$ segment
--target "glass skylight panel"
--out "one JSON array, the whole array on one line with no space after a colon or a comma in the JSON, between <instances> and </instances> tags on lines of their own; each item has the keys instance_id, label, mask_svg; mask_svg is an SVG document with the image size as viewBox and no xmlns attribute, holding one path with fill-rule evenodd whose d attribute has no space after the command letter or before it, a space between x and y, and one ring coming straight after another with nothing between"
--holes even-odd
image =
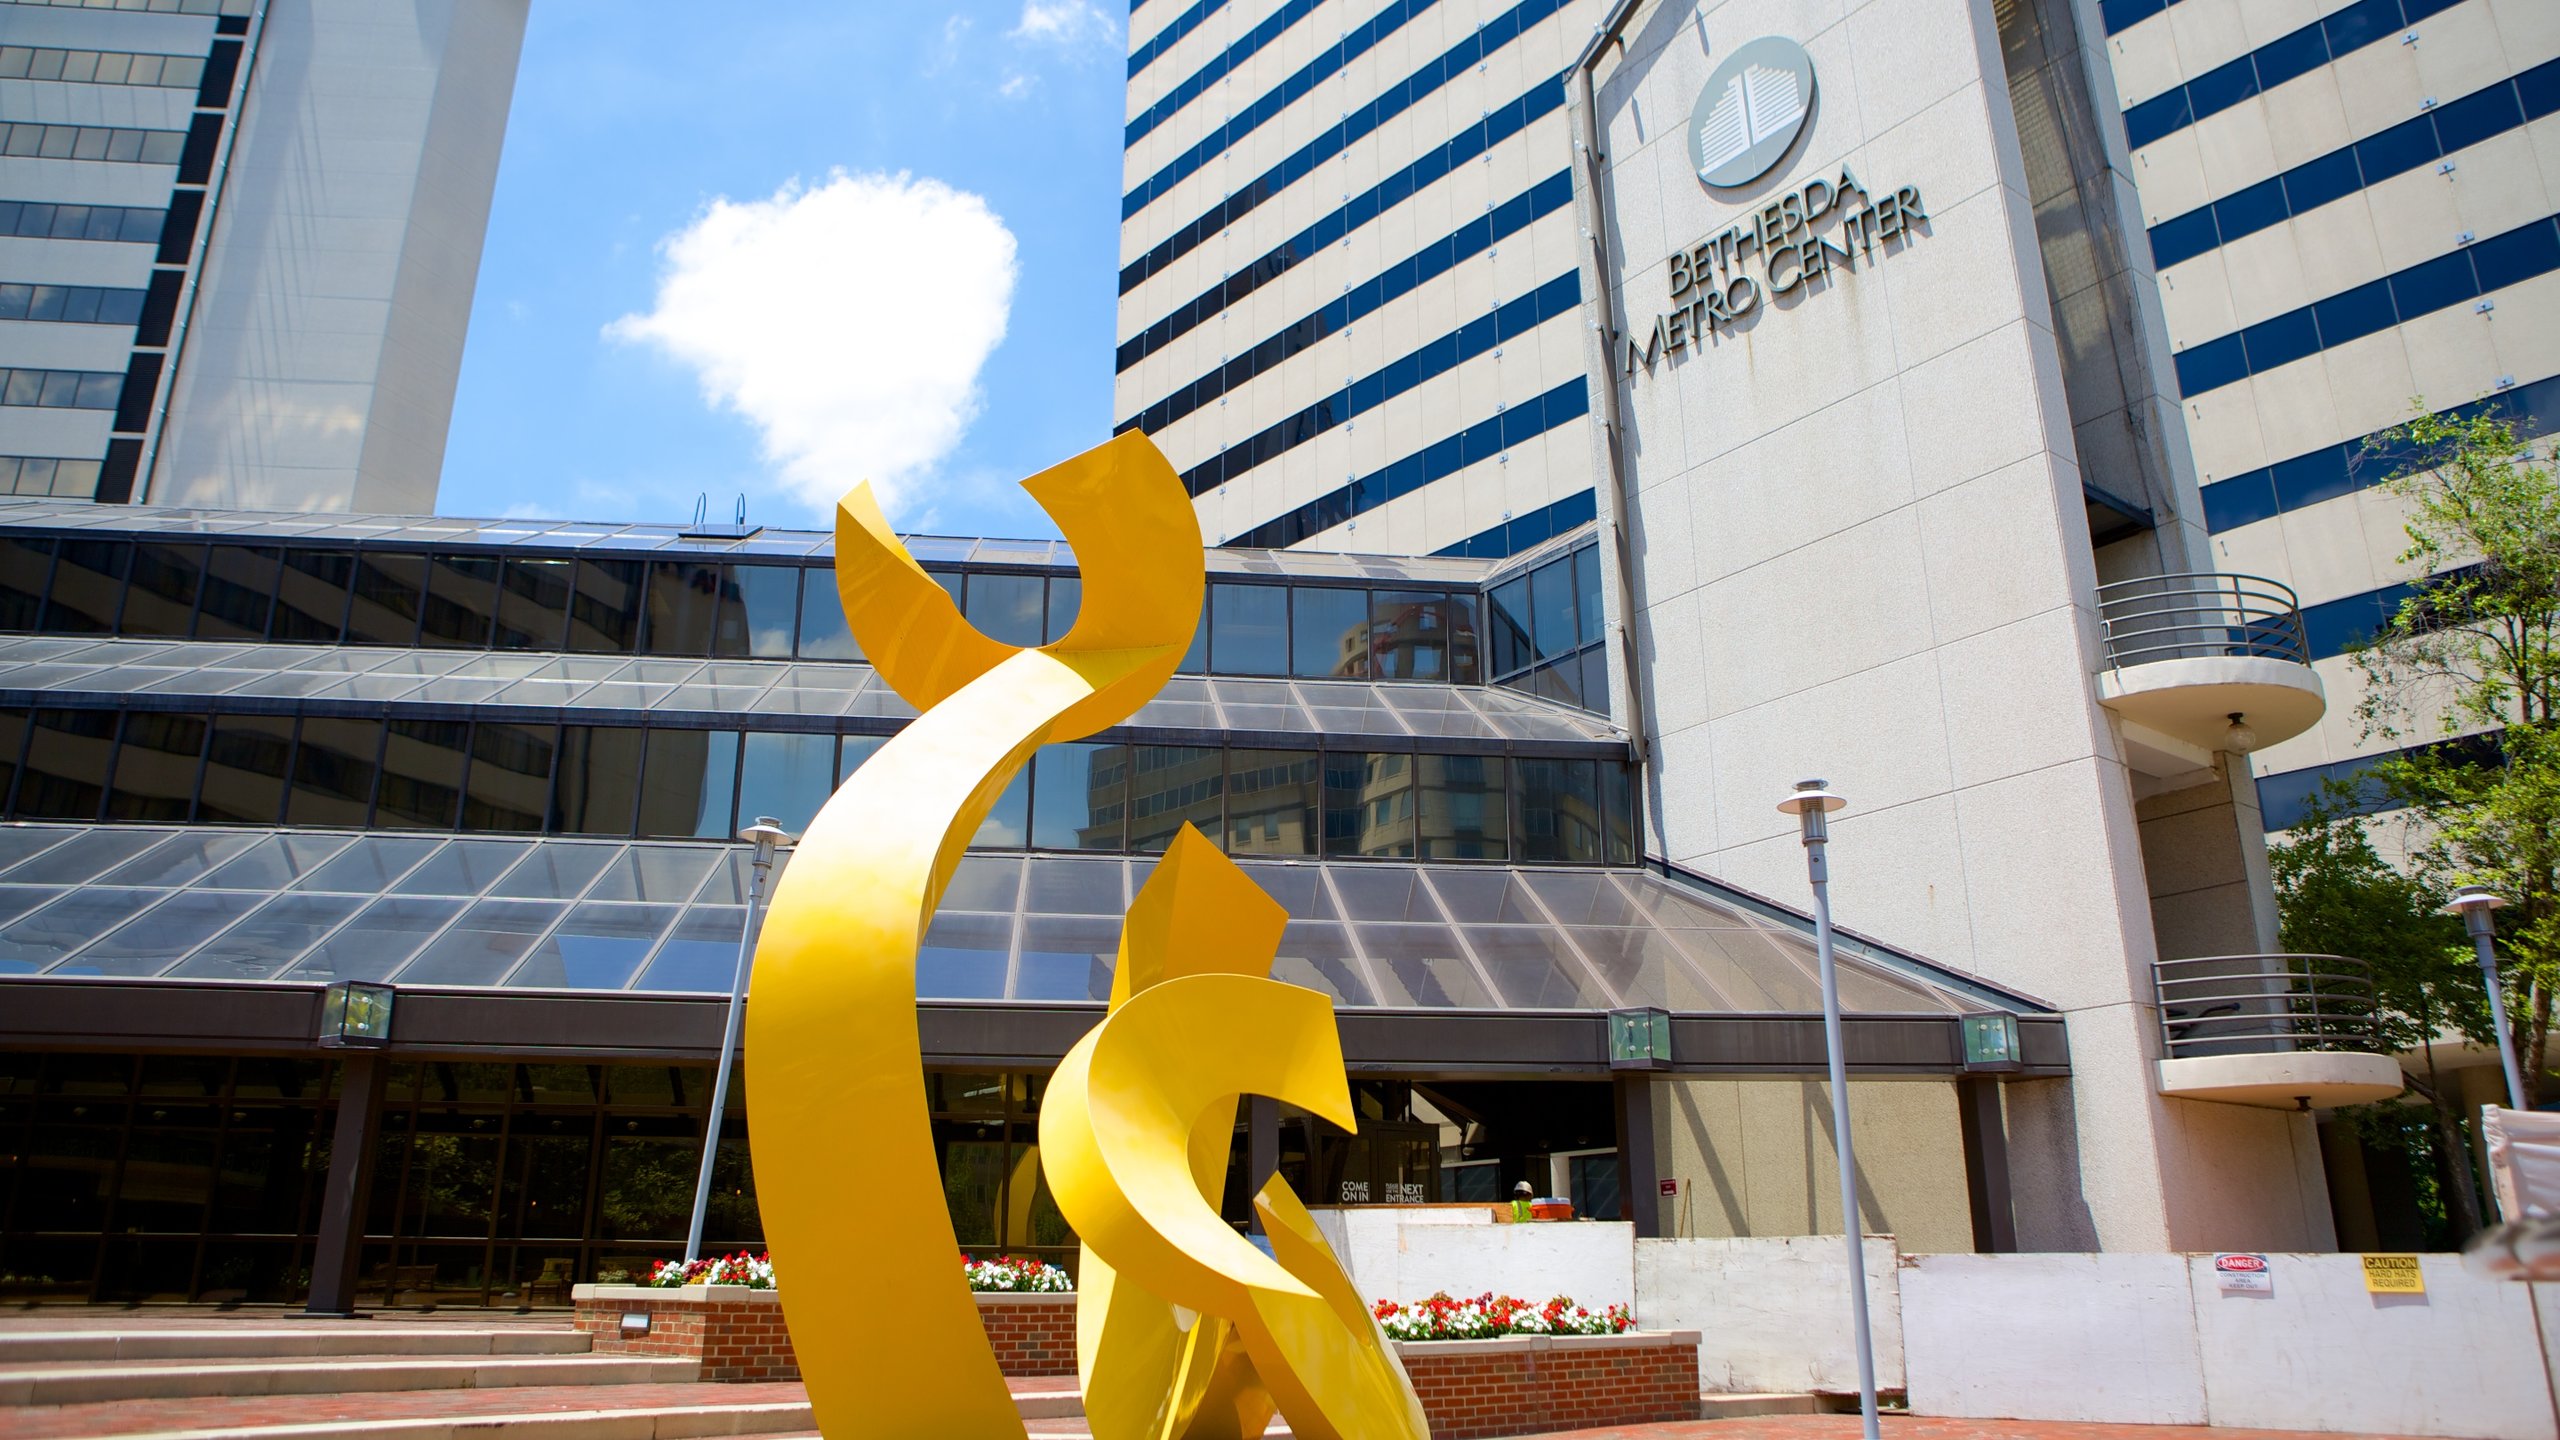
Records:
<instances>
[{"instance_id":1,"label":"glass skylight panel","mask_svg":"<svg viewBox=\"0 0 2560 1440\"><path fill-rule=\"evenodd\" d=\"M200 884L204 888L235 890L280 890L315 870L347 847L353 837L334 834L298 832L270 835L234 859L217 868Z\"/></svg>"},{"instance_id":2,"label":"glass skylight panel","mask_svg":"<svg viewBox=\"0 0 2560 1440\"><path fill-rule=\"evenodd\" d=\"M348 677L306 672L267 672L253 675L250 679L220 692L209 692L280 698L307 698L339 684ZM152 687L155 693L185 693L192 688L184 685L159 685ZM205 671L201 672L183 672L178 678L182 681L194 676L219 677L231 672ZM404 689L414 687L418 682L403 678Z\"/></svg>"},{"instance_id":3,"label":"glass skylight panel","mask_svg":"<svg viewBox=\"0 0 2560 1440\"><path fill-rule=\"evenodd\" d=\"M256 834L214 831L184 833L142 854L100 877L100 883L111 885L135 885L156 888L176 888L188 884L259 841Z\"/></svg>"},{"instance_id":4,"label":"glass skylight panel","mask_svg":"<svg viewBox=\"0 0 2560 1440\"><path fill-rule=\"evenodd\" d=\"M652 708L673 692L676 687L662 684L645 684L609 681L594 684L573 697L568 703L577 707L640 710Z\"/></svg>"},{"instance_id":5,"label":"glass skylight panel","mask_svg":"<svg viewBox=\"0 0 2560 1440\"><path fill-rule=\"evenodd\" d=\"M1002 999L1006 991L1014 916L943 912L934 918L924 938L917 963L917 994L919 999Z\"/></svg>"},{"instance_id":6,"label":"glass skylight panel","mask_svg":"<svg viewBox=\"0 0 2560 1440\"><path fill-rule=\"evenodd\" d=\"M1558 922L1568 926L1640 926L1646 923L1645 912L1637 905L1617 876L1595 871L1563 870L1528 870L1516 872L1517 882L1526 884ZM1434 871L1435 883L1451 874L1447 871ZM1640 875L1632 879L1632 884L1650 883Z\"/></svg>"},{"instance_id":7,"label":"glass skylight panel","mask_svg":"<svg viewBox=\"0 0 2560 1440\"><path fill-rule=\"evenodd\" d=\"M1428 882L1452 917L1462 924L1485 923L1546 924L1545 916L1526 893L1520 875L1503 869L1488 868L1479 870L1437 869L1428 871Z\"/></svg>"},{"instance_id":8,"label":"glass skylight panel","mask_svg":"<svg viewBox=\"0 0 2560 1440\"><path fill-rule=\"evenodd\" d=\"M694 907L687 909L633 988L645 991L725 994L730 991L744 931L744 907Z\"/></svg>"},{"instance_id":9,"label":"glass skylight panel","mask_svg":"<svg viewBox=\"0 0 2560 1440\"><path fill-rule=\"evenodd\" d=\"M292 884L291 889L368 895L384 893L444 842L440 839L421 836L372 835L363 837Z\"/></svg>"},{"instance_id":10,"label":"glass skylight panel","mask_svg":"<svg viewBox=\"0 0 2560 1440\"><path fill-rule=\"evenodd\" d=\"M0 688L28 690L69 687L74 681L100 673L99 667L83 664L59 663L35 663L18 667L0 676Z\"/></svg>"},{"instance_id":11,"label":"glass skylight panel","mask_svg":"<svg viewBox=\"0 0 2560 1440\"><path fill-rule=\"evenodd\" d=\"M367 904L365 897L348 895L290 894L277 898L206 944L169 973L176 978L252 980L269 979ZM98 952L116 948L122 936L120 931L92 948ZM154 913L167 915L193 896L183 896ZM231 901L248 902L251 896L224 896ZM70 963L76 966L89 958L84 956Z\"/></svg>"},{"instance_id":12,"label":"glass skylight panel","mask_svg":"<svg viewBox=\"0 0 2560 1440\"><path fill-rule=\"evenodd\" d=\"M492 696L493 703L522 706L558 707L576 703L577 699L594 686L590 681L549 678L527 678L514 682Z\"/></svg>"},{"instance_id":13,"label":"glass skylight panel","mask_svg":"<svg viewBox=\"0 0 2560 1440\"><path fill-rule=\"evenodd\" d=\"M454 840L397 884L394 893L467 897L481 894L535 848L532 842L493 840Z\"/></svg>"},{"instance_id":14,"label":"glass skylight panel","mask_svg":"<svg viewBox=\"0 0 2560 1440\"><path fill-rule=\"evenodd\" d=\"M491 986L515 967L568 908L564 904L521 900L481 900L443 932L394 977L399 985Z\"/></svg>"},{"instance_id":15,"label":"glass skylight panel","mask_svg":"<svg viewBox=\"0 0 2560 1440\"><path fill-rule=\"evenodd\" d=\"M107 930L132 919L171 892L91 886L72 891L0 929L0 965L23 972L50 966Z\"/></svg>"},{"instance_id":16,"label":"glass skylight panel","mask_svg":"<svg viewBox=\"0 0 2560 1440\"><path fill-rule=\"evenodd\" d=\"M625 848L616 844L572 843L543 843L488 892L497 898L577 899L607 866L619 858Z\"/></svg>"},{"instance_id":17,"label":"glass skylight panel","mask_svg":"<svg viewBox=\"0 0 2560 1440\"><path fill-rule=\"evenodd\" d=\"M1380 1003L1390 1008L1493 1009L1499 1006L1447 926L1430 924L1357 924L1358 946L1367 953L1380 990Z\"/></svg>"},{"instance_id":18,"label":"glass skylight panel","mask_svg":"<svg viewBox=\"0 0 2560 1440\"><path fill-rule=\"evenodd\" d=\"M1245 863L1239 867L1287 911L1293 921L1332 919L1336 912L1329 893L1324 887L1321 868L1311 865L1284 865Z\"/></svg>"},{"instance_id":19,"label":"glass skylight panel","mask_svg":"<svg viewBox=\"0 0 2560 1440\"><path fill-rule=\"evenodd\" d=\"M1344 927L1338 924L1292 920L1287 926L1271 970L1271 978L1330 994L1339 1005L1366 1006L1376 1004Z\"/></svg>"},{"instance_id":20,"label":"glass skylight panel","mask_svg":"<svg viewBox=\"0 0 2560 1440\"><path fill-rule=\"evenodd\" d=\"M973 855L962 858L942 899L940 908L946 910L1012 913L1018 906L1025 859L1013 857Z\"/></svg>"},{"instance_id":21,"label":"glass skylight panel","mask_svg":"<svg viewBox=\"0 0 2560 1440\"><path fill-rule=\"evenodd\" d=\"M1024 918L1021 950L1009 995L1016 1000L1102 1001L1109 997L1121 927L1118 917L1034 915Z\"/></svg>"},{"instance_id":22,"label":"glass skylight panel","mask_svg":"<svg viewBox=\"0 0 2560 1440\"><path fill-rule=\"evenodd\" d=\"M505 983L508 988L608 990L622 988L653 950L678 915L677 906L588 903L582 904L536 945Z\"/></svg>"},{"instance_id":23,"label":"glass skylight panel","mask_svg":"<svg viewBox=\"0 0 2560 1440\"><path fill-rule=\"evenodd\" d=\"M1326 868L1347 916L1354 921L1375 921L1441 920L1442 913L1422 887L1419 871L1409 867L1340 865Z\"/></svg>"},{"instance_id":24,"label":"glass skylight panel","mask_svg":"<svg viewBox=\"0 0 2560 1440\"><path fill-rule=\"evenodd\" d=\"M1625 1006L1652 1006L1680 1012L1724 1012L1737 1008L1727 995L1707 984L1702 974L1667 936L1649 926L1575 926L1571 940Z\"/></svg>"},{"instance_id":25,"label":"glass skylight panel","mask_svg":"<svg viewBox=\"0 0 2560 1440\"><path fill-rule=\"evenodd\" d=\"M69 829L40 826L0 826L0 872L57 845L79 833Z\"/></svg>"},{"instance_id":26,"label":"glass skylight panel","mask_svg":"<svg viewBox=\"0 0 2560 1440\"><path fill-rule=\"evenodd\" d=\"M446 677L427 680L406 698L422 703L439 704L473 704L492 701L499 691L515 682L507 680Z\"/></svg>"},{"instance_id":27,"label":"glass skylight panel","mask_svg":"<svg viewBox=\"0 0 2560 1440\"><path fill-rule=\"evenodd\" d=\"M1464 926L1463 935L1509 1006L1524 1009L1609 1009L1624 1002L1573 953L1561 933L1548 926L1508 925Z\"/></svg>"},{"instance_id":28,"label":"glass skylight panel","mask_svg":"<svg viewBox=\"0 0 2560 1440\"><path fill-rule=\"evenodd\" d=\"M719 852L721 859L694 897L695 906L718 904L745 904L748 898L752 877L752 849L733 845ZM764 893L768 901L790 865L794 851L782 850L776 853Z\"/></svg>"},{"instance_id":29,"label":"glass skylight panel","mask_svg":"<svg viewBox=\"0 0 2560 1440\"><path fill-rule=\"evenodd\" d=\"M1122 892L1124 865L1120 860L1087 860L1037 855L1032 858L1022 906L1027 912L1047 914L1083 914L1120 915L1127 902Z\"/></svg>"},{"instance_id":30,"label":"glass skylight panel","mask_svg":"<svg viewBox=\"0 0 2560 1440\"><path fill-rule=\"evenodd\" d=\"M709 846L632 845L607 868L589 892L589 899L667 902L690 901L722 853Z\"/></svg>"},{"instance_id":31,"label":"glass skylight panel","mask_svg":"<svg viewBox=\"0 0 2560 1440\"><path fill-rule=\"evenodd\" d=\"M0 880L15 884L81 885L90 882L108 870L134 858L177 833L169 830L116 827L83 831L0 874ZM65 832L43 832L58 836Z\"/></svg>"},{"instance_id":32,"label":"glass skylight panel","mask_svg":"<svg viewBox=\"0 0 2560 1440\"><path fill-rule=\"evenodd\" d=\"M317 698L384 701L402 698L438 682L405 675L368 675L348 676Z\"/></svg>"}]
</instances>

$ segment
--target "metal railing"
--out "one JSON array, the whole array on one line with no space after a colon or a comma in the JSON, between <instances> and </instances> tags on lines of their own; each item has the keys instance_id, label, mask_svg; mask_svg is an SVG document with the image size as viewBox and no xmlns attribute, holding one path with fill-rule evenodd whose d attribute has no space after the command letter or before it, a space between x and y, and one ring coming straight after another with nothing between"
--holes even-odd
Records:
<instances>
[{"instance_id":1,"label":"metal railing","mask_svg":"<svg viewBox=\"0 0 2560 1440\"><path fill-rule=\"evenodd\" d=\"M2274 954L2187 958L2154 961L2156 993L2167 1058L2309 1051L2380 1053L2371 970L2367 962L2343 956Z\"/></svg>"},{"instance_id":2,"label":"metal railing","mask_svg":"<svg viewBox=\"0 0 2560 1440\"><path fill-rule=\"evenodd\" d=\"M2122 667L2173 659L2208 657L2270 658L2308 665L2310 656L2296 591L2281 582L2257 576L2220 573L2152 575L2099 586L2096 593L2109 664Z\"/></svg>"}]
</instances>

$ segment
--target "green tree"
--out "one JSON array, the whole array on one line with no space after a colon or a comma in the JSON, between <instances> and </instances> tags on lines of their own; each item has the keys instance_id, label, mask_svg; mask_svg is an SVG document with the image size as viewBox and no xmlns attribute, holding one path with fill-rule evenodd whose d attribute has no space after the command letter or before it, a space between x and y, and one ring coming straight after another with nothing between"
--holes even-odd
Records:
<instances>
[{"instance_id":1,"label":"green tree","mask_svg":"<svg viewBox=\"0 0 2560 1440\"><path fill-rule=\"evenodd\" d=\"M2520 440L2509 422L2487 415L2458 418L2429 415L2384 433L2370 447L2394 467L2384 484L2405 505L2408 546L2400 558L2424 577L2355 659L2368 688L2357 710L2366 738L2405 747L2375 764L2370 780L2408 812L2409 865L2417 880L2438 893L2467 882L2487 885L2506 898L2498 935L2512 1036L2523 1069L2526 1105L2537 1104L2548 1065L2554 979L2560 977L2560 478ZM2495 1046L2484 1006L2448 1011L2446 1018L2476 1043ZM2463 736L2482 737L2470 743L2423 743Z\"/></svg>"},{"instance_id":2,"label":"green tree","mask_svg":"<svg viewBox=\"0 0 2560 1440\"><path fill-rule=\"evenodd\" d=\"M2375 850L2350 786L2335 783L2311 802L2305 820L2269 850L2283 949L2297 955L2333 954L2363 959L2372 967L2379 1039L2389 1052L2417 1059L2417 1072L2403 1075L2432 1111L2433 1131L2450 1189L2447 1220L2459 1236L2476 1231L2482 1223L2466 1115L2438 1069L2434 1044L2447 1029L2465 1033L2486 1027L2485 991L2459 921L2440 913L2444 894L2426 878L2392 866ZM2400 1102L2386 1102L2349 1117L2368 1144L2410 1151ZM2422 1173L2434 1171L2434 1155L2414 1156Z\"/></svg>"}]
</instances>

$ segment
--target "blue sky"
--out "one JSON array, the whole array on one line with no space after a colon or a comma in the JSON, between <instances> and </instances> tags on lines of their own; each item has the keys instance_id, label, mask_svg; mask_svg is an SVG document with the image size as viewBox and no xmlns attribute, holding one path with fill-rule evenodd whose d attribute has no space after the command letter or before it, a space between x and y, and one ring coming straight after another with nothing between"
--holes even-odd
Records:
<instances>
[{"instance_id":1,"label":"blue sky","mask_svg":"<svg viewBox=\"0 0 2560 1440\"><path fill-rule=\"evenodd\" d=\"M875 481L898 524L960 534L1054 534L1012 482L1109 436L1125 44L1121 0L1022 0L941 6L862 0L765 0L714 7L660 0L535 0L467 340L439 501L443 514L681 521L704 491L721 518L744 491L752 520L799 526L823 524L833 495L857 478Z\"/></svg>"}]
</instances>

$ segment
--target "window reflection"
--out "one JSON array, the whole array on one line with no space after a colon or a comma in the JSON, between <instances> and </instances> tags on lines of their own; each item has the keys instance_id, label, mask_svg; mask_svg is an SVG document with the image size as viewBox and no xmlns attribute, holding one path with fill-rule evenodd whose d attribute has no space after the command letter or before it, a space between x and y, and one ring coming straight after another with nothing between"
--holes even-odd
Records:
<instances>
[{"instance_id":1,"label":"window reflection","mask_svg":"<svg viewBox=\"0 0 2560 1440\"><path fill-rule=\"evenodd\" d=\"M18 813L31 819L97 820L104 797L116 715L114 711L40 709L35 711L19 788Z\"/></svg>"},{"instance_id":2,"label":"window reflection","mask_svg":"<svg viewBox=\"0 0 2560 1440\"><path fill-rule=\"evenodd\" d=\"M1499 678L1525 668L1533 661L1529 584L1526 576L1493 588L1488 597L1489 655L1492 676Z\"/></svg>"},{"instance_id":3,"label":"window reflection","mask_svg":"<svg viewBox=\"0 0 2560 1440\"><path fill-rule=\"evenodd\" d=\"M1452 680L1461 683L1476 683L1478 671L1474 597L1437 592L1385 591L1375 596L1370 646L1377 677L1402 680Z\"/></svg>"},{"instance_id":4,"label":"window reflection","mask_svg":"<svg viewBox=\"0 0 2560 1440\"><path fill-rule=\"evenodd\" d=\"M1596 765L1594 761L1521 756L1512 760L1514 823L1518 859L1523 862L1593 862L1602 859L1602 822Z\"/></svg>"},{"instance_id":5,"label":"window reflection","mask_svg":"<svg viewBox=\"0 0 2560 1440\"><path fill-rule=\"evenodd\" d=\"M352 644L407 646L417 639L421 597L425 585L427 561L424 555L386 552L360 552L356 561L352 597L347 618L345 642Z\"/></svg>"},{"instance_id":6,"label":"window reflection","mask_svg":"<svg viewBox=\"0 0 2560 1440\"><path fill-rule=\"evenodd\" d=\"M42 628L49 631L80 634L107 634L113 631L132 548L126 541L66 540L60 543L60 557L54 568Z\"/></svg>"},{"instance_id":7,"label":"window reflection","mask_svg":"<svg viewBox=\"0 0 2560 1440\"><path fill-rule=\"evenodd\" d=\"M559 726L482 722L473 727L463 829L479 831L541 832L546 823L554 757L558 747Z\"/></svg>"},{"instance_id":8,"label":"window reflection","mask_svg":"<svg viewBox=\"0 0 2560 1440\"><path fill-rule=\"evenodd\" d=\"M574 588L570 606L568 649L584 653L630 654L637 652L642 610L643 563L638 561L582 559L575 562Z\"/></svg>"},{"instance_id":9,"label":"window reflection","mask_svg":"<svg viewBox=\"0 0 2560 1440\"><path fill-rule=\"evenodd\" d=\"M1292 613L1292 674L1309 677L1365 677L1374 673L1372 621L1367 590L1297 587L1289 591Z\"/></svg>"},{"instance_id":10,"label":"window reflection","mask_svg":"<svg viewBox=\"0 0 2560 1440\"><path fill-rule=\"evenodd\" d=\"M219 640L260 640L268 634L282 554L276 547L212 546L194 630L196 638Z\"/></svg>"},{"instance_id":11,"label":"window reflection","mask_svg":"<svg viewBox=\"0 0 2560 1440\"><path fill-rule=\"evenodd\" d=\"M731 815L738 756L738 733L728 731L652 730L647 732L645 780L641 790L639 833L644 836L727 838L733 833Z\"/></svg>"},{"instance_id":12,"label":"window reflection","mask_svg":"<svg viewBox=\"0 0 2560 1440\"><path fill-rule=\"evenodd\" d=\"M636 727L601 727L569 726L564 729L558 765L551 828L562 833L625 836L632 834L639 792L644 732Z\"/></svg>"},{"instance_id":13,"label":"window reflection","mask_svg":"<svg viewBox=\"0 0 2560 1440\"><path fill-rule=\"evenodd\" d=\"M1283 675L1288 673L1289 652L1287 618L1288 591L1287 587L1220 583L1210 586L1212 633L1209 662L1216 673L1227 675Z\"/></svg>"},{"instance_id":14,"label":"window reflection","mask_svg":"<svg viewBox=\"0 0 2560 1440\"><path fill-rule=\"evenodd\" d=\"M1163 851L1186 822L1214 840L1222 834L1225 756L1217 747L1141 746L1131 747L1130 849L1146 854Z\"/></svg>"},{"instance_id":15,"label":"window reflection","mask_svg":"<svg viewBox=\"0 0 2560 1440\"><path fill-rule=\"evenodd\" d=\"M383 744L383 721L316 717L303 721L286 816L288 824L355 827L364 825L376 782L377 763Z\"/></svg>"},{"instance_id":16,"label":"window reflection","mask_svg":"<svg viewBox=\"0 0 2560 1440\"><path fill-rule=\"evenodd\" d=\"M1072 743L1041 747L1034 759L1031 845L1051 849L1118 850L1124 847L1129 770L1129 746Z\"/></svg>"},{"instance_id":17,"label":"window reflection","mask_svg":"<svg viewBox=\"0 0 2560 1440\"><path fill-rule=\"evenodd\" d=\"M713 653L719 656L791 657L801 588L801 572L796 566L738 565L731 568Z\"/></svg>"},{"instance_id":18,"label":"window reflection","mask_svg":"<svg viewBox=\"0 0 2560 1440\"><path fill-rule=\"evenodd\" d=\"M1414 854L1413 757L1403 753L1328 753L1325 757L1325 854L1409 858Z\"/></svg>"},{"instance_id":19,"label":"window reflection","mask_svg":"<svg viewBox=\"0 0 2560 1440\"><path fill-rule=\"evenodd\" d=\"M1503 860L1509 856L1503 759L1498 756L1466 755L1422 755L1414 758L1417 781L1419 846L1421 858Z\"/></svg>"},{"instance_id":20,"label":"window reflection","mask_svg":"<svg viewBox=\"0 0 2560 1440\"><path fill-rule=\"evenodd\" d=\"M336 644L344 632L356 559L352 551L287 549L278 580L276 604L270 618L269 637L283 641Z\"/></svg>"},{"instance_id":21,"label":"window reflection","mask_svg":"<svg viewBox=\"0 0 2560 1440\"><path fill-rule=\"evenodd\" d=\"M294 723L289 717L243 715L216 717L208 747L198 817L213 823L276 824L283 806L285 777L292 752Z\"/></svg>"},{"instance_id":22,"label":"window reflection","mask_svg":"<svg viewBox=\"0 0 2560 1440\"><path fill-rule=\"evenodd\" d=\"M1044 631L1047 643L1053 643L1063 638L1072 627L1080 611L1081 595L1081 578L1073 576L1050 577L1047 582L1047 623Z\"/></svg>"},{"instance_id":23,"label":"window reflection","mask_svg":"<svg viewBox=\"0 0 2560 1440\"><path fill-rule=\"evenodd\" d=\"M53 560L54 543L51 539L27 538L0 538L0 629L19 631L38 629Z\"/></svg>"},{"instance_id":24,"label":"window reflection","mask_svg":"<svg viewBox=\"0 0 2560 1440\"><path fill-rule=\"evenodd\" d=\"M1592 546L1576 551L1572 559L1576 579L1577 645L1598 644L1602 637L1604 614L1601 592L1601 570L1598 547Z\"/></svg>"},{"instance_id":25,"label":"window reflection","mask_svg":"<svg viewBox=\"0 0 2560 1440\"><path fill-rule=\"evenodd\" d=\"M390 722L383 762L383 780L374 824L383 828L455 829L466 769L469 726L462 722L401 719Z\"/></svg>"},{"instance_id":26,"label":"window reflection","mask_svg":"<svg viewBox=\"0 0 2560 1440\"><path fill-rule=\"evenodd\" d=\"M1578 644L1572 560L1568 557L1540 567L1529 575L1533 658L1543 661L1568 652Z\"/></svg>"},{"instance_id":27,"label":"window reflection","mask_svg":"<svg viewBox=\"0 0 2560 1440\"><path fill-rule=\"evenodd\" d=\"M185 821L192 812L197 773L209 725L202 716L136 712L125 715L112 788L107 802L107 819L123 821Z\"/></svg>"},{"instance_id":28,"label":"window reflection","mask_svg":"<svg viewBox=\"0 0 2560 1440\"><path fill-rule=\"evenodd\" d=\"M1007 645L1029 648L1043 644L1044 580L1036 576L979 573L967 576L964 613L973 626L989 637Z\"/></svg>"},{"instance_id":29,"label":"window reflection","mask_svg":"<svg viewBox=\"0 0 2560 1440\"><path fill-rule=\"evenodd\" d=\"M508 559L499 596L494 642L500 649L556 650L564 648L565 627L573 579L573 562L563 559Z\"/></svg>"},{"instance_id":30,"label":"window reflection","mask_svg":"<svg viewBox=\"0 0 2560 1440\"><path fill-rule=\"evenodd\" d=\"M182 638L189 635L204 574L205 550L201 545L145 544L137 547L118 632L128 636Z\"/></svg>"},{"instance_id":31,"label":"window reflection","mask_svg":"<svg viewBox=\"0 0 2560 1440\"><path fill-rule=\"evenodd\" d=\"M798 653L802 658L857 661L863 658L844 615L834 573L831 569L815 568L803 571Z\"/></svg>"},{"instance_id":32,"label":"window reflection","mask_svg":"<svg viewBox=\"0 0 2560 1440\"><path fill-rule=\"evenodd\" d=\"M835 739L832 735L758 732L748 734L744 740L738 810L742 822L766 814L775 817L786 831L801 833L831 794L835 783Z\"/></svg>"},{"instance_id":33,"label":"window reflection","mask_svg":"<svg viewBox=\"0 0 2560 1440\"><path fill-rule=\"evenodd\" d=\"M496 607L499 560L496 556L472 554L442 554L431 558L423 603L420 643L430 647L484 649L490 645Z\"/></svg>"},{"instance_id":34,"label":"window reflection","mask_svg":"<svg viewBox=\"0 0 2560 1440\"><path fill-rule=\"evenodd\" d=\"M702 561L660 561L650 562L646 596L647 621L643 639L648 654L702 656L711 654L714 634L720 627L726 566Z\"/></svg>"},{"instance_id":35,"label":"window reflection","mask_svg":"<svg viewBox=\"0 0 2560 1440\"><path fill-rule=\"evenodd\" d=\"M1226 850L1231 854L1298 856L1315 854L1322 827L1321 769L1315 751L1230 750L1226 788Z\"/></svg>"}]
</instances>

